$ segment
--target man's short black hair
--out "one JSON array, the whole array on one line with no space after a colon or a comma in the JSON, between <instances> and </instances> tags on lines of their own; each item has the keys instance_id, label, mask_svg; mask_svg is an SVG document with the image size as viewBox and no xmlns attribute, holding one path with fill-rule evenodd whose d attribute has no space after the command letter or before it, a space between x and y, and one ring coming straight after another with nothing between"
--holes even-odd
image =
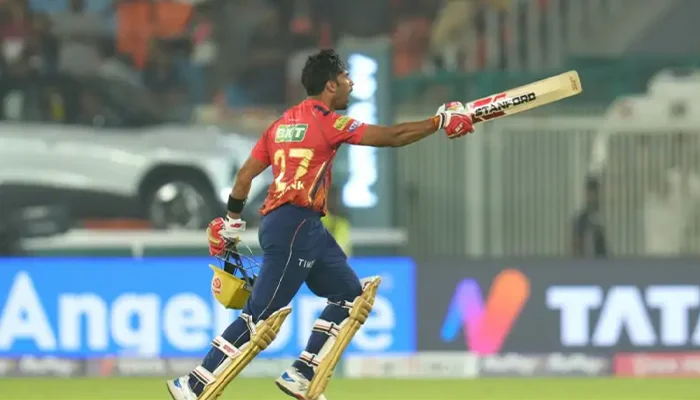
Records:
<instances>
[{"instance_id":1,"label":"man's short black hair","mask_svg":"<svg viewBox=\"0 0 700 400\"><path fill-rule=\"evenodd\" d=\"M339 75L347 70L346 65L335 51L331 49L324 49L313 55L309 56L302 72L301 82L309 96L316 96L323 92L327 82L332 80L335 81Z\"/></svg>"}]
</instances>

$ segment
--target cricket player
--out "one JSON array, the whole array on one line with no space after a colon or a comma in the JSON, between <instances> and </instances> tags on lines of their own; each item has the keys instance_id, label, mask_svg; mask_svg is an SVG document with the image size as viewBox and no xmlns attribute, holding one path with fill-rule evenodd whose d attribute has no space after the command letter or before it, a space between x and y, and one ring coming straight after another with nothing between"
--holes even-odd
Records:
<instances>
[{"instance_id":1,"label":"cricket player","mask_svg":"<svg viewBox=\"0 0 700 400\"><path fill-rule=\"evenodd\" d=\"M449 138L457 138L473 132L472 122L461 103L453 102L442 105L435 116L421 121L399 124L390 127L370 125L335 112L347 108L353 85L344 62L334 50L322 50L308 58L302 73L301 81L308 95L307 99L288 110L263 133L248 159L239 171L229 199L227 217L213 220L209 227L210 251L214 254L221 253L227 240L234 240L245 228L246 224L240 217L253 179L271 165L274 177L261 212L263 216L259 230L259 240L263 253L263 261L250 296L239 317L219 336L214 339L212 348L198 367L191 374L166 382L174 400L196 400L206 386L216 380L226 359L236 357L255 333L255 324L288 305L304 283L314 294L327 299L328 303L315 324L305 349L298 358L276 381L277 386L287 394L301 400L307 399L307 389L321 360L322 348L333 340L352 310L353 301L363 293L363 284L348 264L346 255L320 220L327 210L327 192L331 186L331 170L334 157L341 144L381 147L400 147L416 142L440 130L444 130Z\"/></svg>"}]
</instances>

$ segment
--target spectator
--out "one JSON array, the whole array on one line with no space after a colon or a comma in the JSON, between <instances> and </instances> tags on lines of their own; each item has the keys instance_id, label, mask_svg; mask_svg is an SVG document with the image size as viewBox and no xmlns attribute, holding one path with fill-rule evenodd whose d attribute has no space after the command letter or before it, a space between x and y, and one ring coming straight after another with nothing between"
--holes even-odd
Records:
<instances>
[{"instance_id":1,"label":"spectator","mask_svg":"<svg viewBox=\"0 0 700 400\"><path fill-rule=\"evenodd\" d=\"M187 29L186 33L191 43L192 49L190 61L193 68L189 74L190 81L196 85L190 85L190 91L193 92L193 86L200 88L201 92L194 96L196 101L201 102L210 102L214 95L216 82L215 75L215 62L217 58L218 52L217 44L215 40L215 36L217 27L214 23L214 9L212 3L203 3L195 6L193 15Z\"/></svg>"},{"instance_id":2,"label":"spectator","mask_svg":"<svg viewBox=\"0 0 700 400\"><path fill-rule=\"evenodd\" d=\"M222 30L219 43L221 49L226 50L219 52L221 56L227 57L226 62L230 67L231 76L235 78L245 67L246 58L239 55L247 54L250 48L252 36L263 22L268 14L273 10L268 1L264 0L236 0L226 2L224 8L225 20L219 20L219 26Z\"/></svg>"},{"instance_id":3,"label":"spectator","mask_svg":"<svg viewBox=\"0 0 700 400\"><path fill-rule=\"evenodd\" d=\"M168 110L176 116L186 103L187 95L184 80L179 72L172 56L160 41L154 40L151 44L148 60L144 69L142 77L144 85L153 93L159 103L164 105L164 108Z\"/></svg>"},{"instance_id":4,"label":"spectator","mask_svg":"<svg viewBox=\"0 0 700 400\"><path fill-rule=\"evenodd\" d=\"M46 14L35 14L33 18L33 34L32 41L34 58L32 62L36 69L43 74L54 74L57 70L58 66L59 48L60 44L58 38L52 33L51 21Z\"/></svg>"},{"instance_id":5,"label":"spectator","mask_svg":"<svg viewBox=\"0 0 700 400\"><path fill-rule=\"evenodd\" d=\"M314 6L311 0L295 0L294 2L281 0L279 8L283 25L289 27L290 43L290 49L294 51L305 50L311 48L317 49L320 45L319 40L320 27L314 15Z\"/></svg>"},{"instance_id":6,"label":"spectator","mask_svg":"<svg viewBox=\"0 0 700 400\"><path fill-rule=\"evenodd\" d=\"M140 86L141 82L137 72L133 67L129 56L118 54L117 55L114 42L108 41L104 41L100 47L100 64L97 70L97 74L105 78L128 83L136 86Z\"/></svg>"},{"instance_id":7,"label":"spectator","mask_svg":"<svg viewBox=\"0 0 700 400\"><path fill-rule=\"evenodd\" d=\"M470 1L450 1L445 4L433 24L430 47L435 60L439 67L451 70L462 69L465 58L475 57L476 53L477 35L474 24L467 21L474 21L475 9L476 5ZM471 65L475 60L470 60Z\"/></svg>"},{"instance_id":8,"label":"spectator","mask_svg":"<svg viewBox=\"0 0 700 400\"><path fill-rule=\"evenodd\" d=\"M431 12L424 0L416 4L412 4L404 9L398 20L393 34L394 54L394 74L399 77L420 71L423 67L425 58L428 52L430 39L431 17Z\"/></svg>"},{"instance_id":9,"label":"spectator","mask_svg":"<svg viewBox=\"0 0 700 400\"><path fill-rule=\"evenodd\" d=\"M674 159L676 165L669 167L654 167L650 174L651 182L644 196L644 213L645 253L650 256L672 256L687 255L691 249L697 248L697 235L695 223L700 209L700 176L697 172L695 145L686 138L679 135L675 144Z\"/></svg>"},{"instance_id":10,"label":"spectator","mask_svg":"<svg viewBox=\"0 0 700 400\"><path fill-rule=\"evenodd\" d=\"M52 19L54 32L61 41L61 47L59 53L59 70L75 74L90 74L96 71L100 63L100 57L98 49L99 43L104 39L109 36L110 28L105 19L100 13L86 12L84 0L70 0L68 11L54 14Z\"/></svg>"},{"instance_id":11,"label":"spectator","mask_svg":"<svg viewBox=\"0 0 700 400\"><path fill-rule=\"evenodd\" d=\"M276 10L272 10L267 14L267 18L257 27L251 39L250 51L246 66L241 75L239 84L249 102L257 105L266 104L283 105L286 100L286 81L285 77L288 52L287 39L287 33L280 28L279 19L279 14Z\"/></svg>"},{"instance_id":12,"label":"spectator","mask_svg":"<svg viewBox=\"0 0 700 400\"><path fill-rule=\"evenodd\" d=\"M336 33L335 37L366 38L390 34L391 28L391 17L392 11L390 1L366 0L342 1L331 1L326 2L334 5L333 14L336 18L331 22Z\"/></svg>"},{"instance_id":13,"label":"spectator","mask_svg":"<svg viewBox=\"0 0 700 400\"><path fill-rule=\"evenodd\" d=\"M40 93L39 104L39 110L41 115L36 119L48 122L57 123L59 124L67 122L67 115L66 104L60 90L53 87L48 87Z\"/></svg>"},{"instance_id":14,"label":"spectator","mask_svg":"<svg viewBox=\"0 0 700 400\"><path fill-rule=\"evenodd\" d=\"M600 216L600 196L599 183L596 178L589 178L586 183L586 192L584 208L575 219L573 226L573 233L572 248L573 256L579 258L602 258L608 256L608 252L605 233Z\"/></svg>"},{"instance_id":15,"label":"spectator","mask_svg":"<svg viewBox=\"0 0 700 400\"><path fill-rule=\"evenodd\" d=\"M2 65L5 70L12 69L16 67L23 70L27 67L28 55L28 47L32 31L30 20L29 11L25 3L20 0L8 0L0 10L0 42L2 46Z\"/></svg>"}]
</instances>

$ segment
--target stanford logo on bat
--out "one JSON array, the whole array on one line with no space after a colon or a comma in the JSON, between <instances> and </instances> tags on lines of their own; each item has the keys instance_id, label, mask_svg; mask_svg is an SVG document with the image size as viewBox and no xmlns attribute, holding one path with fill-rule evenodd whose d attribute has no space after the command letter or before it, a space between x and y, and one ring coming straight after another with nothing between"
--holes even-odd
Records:
<instances>
[{"instance_id":1,"label":"stanford logo on bat","mask_svg":"<svg viewBox=\"0 0 700 400\"><path fill-rule=\"evenodd\" d=\"M481 122L505 116L505 110L511 107L526 103L536 99L536 94L532 92L513 98L506 98L506 92L478 100L471 103L469 107L472 111L474 118L474 122Z\"/></svg>"}]
</instances>

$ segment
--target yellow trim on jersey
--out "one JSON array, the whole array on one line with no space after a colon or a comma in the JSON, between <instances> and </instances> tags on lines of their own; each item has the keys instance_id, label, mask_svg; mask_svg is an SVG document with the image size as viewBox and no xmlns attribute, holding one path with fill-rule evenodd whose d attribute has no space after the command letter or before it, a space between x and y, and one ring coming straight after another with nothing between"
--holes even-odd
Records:
<instances>
[{"instance_id":1,"label":"yellow trim on jersey","mask_svg":"<svg viewBox=\"0 0 700 400\"><path fill-rule=\"evenodd\" d=\"M312 193L316 187L316 185L319 179L321 174L324 172L325 166L328 162L323 162L325 163L322 163L316 176L312 182L312 183L307 194L310 203L313 204L313 203L315 199L312 198Z\"/></svg>"}]
</instances>

